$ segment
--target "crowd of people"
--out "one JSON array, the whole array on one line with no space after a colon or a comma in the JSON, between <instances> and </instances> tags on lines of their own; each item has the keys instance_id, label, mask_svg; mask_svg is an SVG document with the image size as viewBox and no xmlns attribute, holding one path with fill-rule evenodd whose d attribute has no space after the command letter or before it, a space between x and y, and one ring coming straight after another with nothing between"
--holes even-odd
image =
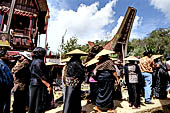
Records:
<instances>
[{"instance_id":1,"label":"crowd of people","mask_svg":"<svg viewBox=\"0 0 170 113\"><path fill-rule=\"evenodd\" d=\"M10 103L11 91L14 95L14 101L12 105L13 109L13 113L26 113L27 111L30 113L44 113L46 105L45 106L46 96L52 92L52 87L50 83L49 84L48 72L47 68L44 62L44 58L46 54L46 50L44 48L38 47L33 50L33 55L30 54L32 53L26 52L22 52L20 53L21 57L18 60L15 66L11 69L7 66L9 59L8 55L7 50L4 49L0 50L0 87L1 91L0 96L0 113L10 113Z\"/></svg>"},{"instance_id":2,"label":"crowd of people","mask_svg":"<svg viewBox=\"0 0 170 113\"><path fill-rule=\"evenodd\" d=\"M71 59L66 65L71 67L67 67L67 69L74 69L71 71L66 71L66 81L70 76L74 78L67 80L66 83L66 90L65 95L64 108L63 109L64 113L75 113L73 112L81 113L80 85L83 82L76 82L77 80L82 81L85 74L84 80L90 84L90 95L88 101L95 105L93 109L98 112L106 111L115 113L113 100L115 99L117 91L118 87L114 87L119 85L121 76L120 75L120 69L118 68L118 64L116 64L116 60L111 59L109 55L115 53L113 51L102 49L101 52L99 47L94 47L99 50L97 50L96 54L88 55L85 61L84 66L84 70L80 61L80 56L86 55L80 51L73 51L71 52L74 57L79 56L75 60L80 63L73 63ZM141 96L144 96L145 104L155 104L152 102L152 98L162 99L166 99L168 91L167 92L168 86L169 81L170 83L170 75L168 74L169 70L169 56L167 56L165 64L163 63L161 59L164 55L152 55L151 57L151 52L145 51L142 58L138 59L138 58L134 56L130 56L124 59L126 63L124 66L125 84L127 86L129 98L128 97L129 103L129 107L132 107L132 109L140 109L141 101ZM80 75L84 75L80 77L76 77L77 73ZM72 101L76 102L74 100L78 99L76 103L72 104ZM92 58L87 58L92 56ZM121 97L117 99L121 99Z\"/></svg>"},{"instance_id":3,"label":"crowd of people","mask_svg":"<svg viewBox=\"0 0 170 113\"><path fill-rule=\"evenodd\" d=\"M123 59L126 63L123 65L118 63L118 59L112 59L110 55L115 53L114 51L106 50L99 46L94 46L88 54L78 49L71 51L66 54L70 57L63 68L62 76L63 98L63 113L82 113L81 100L81 85L84 81L90 84L90 92L89 96L88 101L95 105L93 108L95 111L100 112L104 111L113 113L115 112L113 100L119 95L119 99L121 99L121 91L120 80L123 79L128 90L129 99L129 107L132 107L134 109L140 109L141 101L140 97L144 95L145 104L155 104L152 102L152 98L165 99L167 98L168 90L168 83L170 83L170 55L166 57L166 61L164 64L161 59L164 56L160 55L152 55L151 57L151 52L145 51L142 58L138 59L137 57L133 56L129 56ZM7 51L3 49L0 52L0 90L2 91L0 94L0 113L10 113L10 103L11 91L14 95L14 101L12 105L13 109L13 113L26 113L28 110L28 113L44 113L46 109L47 102L47 96L52 93L52 85L51 81L49 77L49 72L47 67L44 62L44 58L46 54L46 49L38 47L33 50L32 54L29 52L20 52L21 57L20 58L12 69L7 66L8 56ZM81 62L81 56L87 56L85 60Z\"/></svg>"}]
</instances>

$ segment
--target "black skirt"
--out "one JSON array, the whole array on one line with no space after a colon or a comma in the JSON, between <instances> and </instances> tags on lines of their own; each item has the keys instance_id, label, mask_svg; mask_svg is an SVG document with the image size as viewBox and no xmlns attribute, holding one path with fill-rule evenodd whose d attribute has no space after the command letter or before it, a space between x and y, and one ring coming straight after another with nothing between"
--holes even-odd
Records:
<instances>
[{"instance_id":1,"label":"black skirt","mask_svg":"<svg viewBox=\"0 0 170 113\"><path fill-rule=\"evenodd\" d=\"M81 89L81 84L78 84L76 87L66 86L65 99L63 113L81 113L81 92L80 87Z\"/></svg>"},{"instance_id":2,"label":"black skirt","mask_svg":"<svg viewBox=\"0 0 170 113\"><path fill-rule=\"evenodd\" d=\"M96 105L100 108L98 109L104 110L104 111L109 109L113 109L114 106L113 101L114 85L115 78L114 80L113 75L111 72L106 71L102 71L98 73L98 93L96 101Z\"/></svg>"}]
</instances>

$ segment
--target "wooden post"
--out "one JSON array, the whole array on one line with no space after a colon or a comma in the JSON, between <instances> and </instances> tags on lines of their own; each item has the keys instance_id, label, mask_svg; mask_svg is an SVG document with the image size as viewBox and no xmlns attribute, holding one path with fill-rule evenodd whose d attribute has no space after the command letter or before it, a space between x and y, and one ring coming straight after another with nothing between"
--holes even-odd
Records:
<instances>
[{"instance_id":1,"label":"wooden post","mask_svg":"<svg viewBox=\"0 0 170 113\"><path fill-rule=\"evenodd\" d=\"M45 49L47 52L47 30L46 28L46 32L45 43ZM48 18L47 20L46 26L48 29ZM46 55L45 57L45 64L46 62Z\"/></svg>"},{"instance_id":2,"label":"wooden post","mask_svg":"<svg viewBox=\"0 0 170 113\"><path fill-rule=\"evenodd\" d=\"M12 20L12 16L14 11L16 0L12 0L11 6L10 9L8 16L7 27L6 32L9 33L11 21Z\"/></svg>"},{"instance_id":3,"label":"wooden post","mask_svg":"<svg viewBox=\"0 0 170 113\"><path fill-rule=\"evenodd\" d=\"M2 30L3 24L4 22L5 12L4 12L2 21L0 29L1 32Z\"/></svg>"},{"instance_id":4,"label":"wooden post","mask_svg":"<svg viewBox=\"0 0 170 113\"><path fill-rule=\"evenodd\" d=\"M125 60L124 62L125 54L124 44L122 42L122 55L123 67L125 64Z\"/></svg>"},{"instance_id":5,"label":"wooden post","mask_svg":"<svg viewBox=\"0 0 170 113\"><path fill-rule=\"evenodd\" d=\"M30 19L29 30L29 37L31 37L32 29L32 17L30 15Z\"/></svg>"}]
</instances>

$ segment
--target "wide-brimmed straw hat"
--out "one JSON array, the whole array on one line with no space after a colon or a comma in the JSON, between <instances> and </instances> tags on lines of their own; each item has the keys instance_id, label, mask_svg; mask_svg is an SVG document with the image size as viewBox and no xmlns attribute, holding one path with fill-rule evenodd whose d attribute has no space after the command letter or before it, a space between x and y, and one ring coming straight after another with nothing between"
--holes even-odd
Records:
<instances>
[{"instance_id":1,"label":"wide-brimmed straw hat","mask_svg":"<svg viewBox=\"0 0 170 113\"><path fill-rule=\"evenodd\" d=\"M163 56L164 55L152 55L152 57L151 57L153 60L159 58Z\"/></svg>"},{"instance_id":2,"label":"wide-brimmed straw hat","mask_svg":"<svg viewBox=\"0 0 170 113\"><path fill-rule=\"evenodd\" d=\"M65 54L68 55L79 55L84 56L88 54L78 49L74 49L76 50L71 51Z\"/></svg>"},{"instance_id":3,"label":"wide-brimmed straw hat","mask_svg":"<svg viewBox=\"0 0 170 113\"><path fill-rule=\"evenodd\" d=\"M98 56L108 55L116 52L113 51L104 49L103 50L99 52L96 56L97 56L100 57Z\"/></svg>"},{"instance_id":4,"label":"wide-brimmed straw hat","mask_svg":"<svg viewBox=\"0 0 170 113\"><path fill-rule=\"evenodd\" d=\"M118 61L120 59L116 58L109 58L114 61Z\"/></svg>"},{"instance_id":5,"label":"wide-brimmed straw hat","mask_svg":"<svg viewBox=\"0 0 170 113\"><path fill-rule=\"evenodd\" d=\"M99 62L98 57L95 57L86 63L85 64L86 68L87 67L96 63Z\"/></svg>"},{"instance_id":6,"label":"wide-brimmed straw hat","mask_svg":"<svg viewBox=\"0 0 170 113\"><path fill-rule=\"evenodd\" d=\"M58 65L57 63L52 62L48 62L44 64L47 66Z\"/></svg>"},{"instance_id":7,"label":"wide-brimmed straw hat","mask_svg":"<svg viewBox=\"0 0 170 113\"><path fill-rule=\"evenodd\" d=\"M130 56L126 58L124 58L124 60L133 61L138 61L140 60L136 57L134 56Z\"/></svg>"},{"instance_id":8,"label":"wide-brimmed straw hat","mask_svg":"<svg viewBox=\"0 0 170 113\"><path fill-rule=\"evenodd\" d=\"M24 56L25 57L30 60L32 60L32 56L30 52L25 51L23 52L19 52L19 54Z\"/></svg>"},{"instance_id":9,"label":"wide-brimmed straw hat","mask_svg":"<svg viewBox=\"0 0 170 113\"><path fill-rule=\"evenodd\" d=\"M65 59L62 59L61 62L64 63L69 62L71 58L69 57Z\"/></svg>"}]
</instances>

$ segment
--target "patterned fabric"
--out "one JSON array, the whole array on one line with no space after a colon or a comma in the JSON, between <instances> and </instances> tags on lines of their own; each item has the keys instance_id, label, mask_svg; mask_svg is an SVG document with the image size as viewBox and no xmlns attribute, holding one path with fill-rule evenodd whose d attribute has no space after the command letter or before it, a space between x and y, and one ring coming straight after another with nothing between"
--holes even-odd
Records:
<instances>
[{"instance_id":1,"label":"patterned fabric","mask_svg":"<svg viewBox=\"0 0 170 113\"><path fill-rule=\"evenodd\" d=\"M141 72L153 72L152 67L153 62L152 59L147 56L144 57L140 59L140 65L139 63L140 67Z\"/></svg>"},{"instance_id":2,"label":"patterned fabric","mask_svg":"<svg viewBox=\"0 0 170 113\"><path fill-rule=\"evenodd\" d=\"M70 77L66 77L66 86L75 87L80 83L80 80L78 78Z\"/></svg>"},{"instance_id":3,"label":"patterned fabric","mask_svg":"<svg viewBox=\"0 0 170 113\"><path fill-rule=\"evenodd\" d=\"M81 80L84 79L85 75L85 68L82 64L80 59L73 58L68 62L67 67L67 71L66 76L69 77L73 77L81 79Z\"/></svg>"},{"instance_id":4,"label":"patterned fabric","mask_svg":"<svg viewBox=\"0 0 170 113\"><path fill-rule=\"evenodd\" d=\"M156 98L167 98L167 91L166 91L168 83L168 74L166 70L166 68L164 64L160 62L155 63L160 65L160 67L157 67L154 72L156 73L153 73L153 86L152 84L153 88L153 93Z\"/></svg>"},{"instance_id":5,"label":"patterned fabric","mask_svg":"<svg viewBox=\"0 0 170 113\"><path fill-rule=\"evenodd\" d=\"M115 71L116 70L114 66L114 64L112 60L109 59L100 64L96 66L95 70L108 70Z\"/></svg>"},{"instance_id":6,"label":"patterned fabric","mask_svg":"<svg viewBox=\"0 0 170 113\"><path fill-rule=\"evenodd\" d=\"M13 66L12 71L14 79L14 86L13 90L15 91L16 89L21 90L23 90L28 86L30 77L29 64L30 64L28 60L26 59L25 59L21 62L18 61L14 67Z\"/></svg>"},{"instance_id":7,"label":"patterned fabric","mask_svg":"<svg viewBox=\"0 0 170 113\"><path fill-rule=\"evenodd\" d=\"M1 60L0 61L0 84L4 84L10 86L12 89L13 85L13 77L11 72L7 65Z\"/></svg>"},{"instance_id":8,"label":"patterned fabric","mask_svg":"<svg viewBox=\"0 0 170 113\"><path fill-rule=\"evenodd\" d=\"M170 60L169 60L167 61L166 62L166 68L167 66L169 77L170 75Z\"/></svg>"},{"instance_id":9,"label":"patterned fabric","mask_svg":"<svg viewBox=\"0 0 170 113\"><path fill-rule=\"evenodd\" d=\"M66 84L66 78L67 68L67 64L63 67L62 74L62 81L65 87Z\"/></svg>"},{"instance_id":10,"label":"patterned fabric","mask_svg":"<svg viewBox=\"0 0 170 113\"><path fill-rule=\"evenodd\" d=\"M127 63L127 65L126 63L124 67L125 77L125 81L127 84L132 83L136 83L140 84L141 88L144 84L144 83L140 69L138 65L137 64L133 64Z\"/></svg>"},{"instance_id":11,"label":"patterned fabric","mask_svg":"<svg viewBox=\"0 0 170 113\"><path fill-rule=\"evenodd\" d=\"M128 70L129 78L129 83L138 83L138 74L134 71L136 71L136 66L134 65L130 65L132 66L128 66Z\"/></svg>"},{"instance_id":12,"label":"patterned fabric","mask_svg":"<svg viewBox=\"0 0 170 113\"><path fill-rule=\"evenodd\" d=\"M12 73L15 74L16 73L23 68L29 65L29 61L26 59L24 59L21 63L17 62L17 63L12 69Z\"/></svg>"}]
</instances>

